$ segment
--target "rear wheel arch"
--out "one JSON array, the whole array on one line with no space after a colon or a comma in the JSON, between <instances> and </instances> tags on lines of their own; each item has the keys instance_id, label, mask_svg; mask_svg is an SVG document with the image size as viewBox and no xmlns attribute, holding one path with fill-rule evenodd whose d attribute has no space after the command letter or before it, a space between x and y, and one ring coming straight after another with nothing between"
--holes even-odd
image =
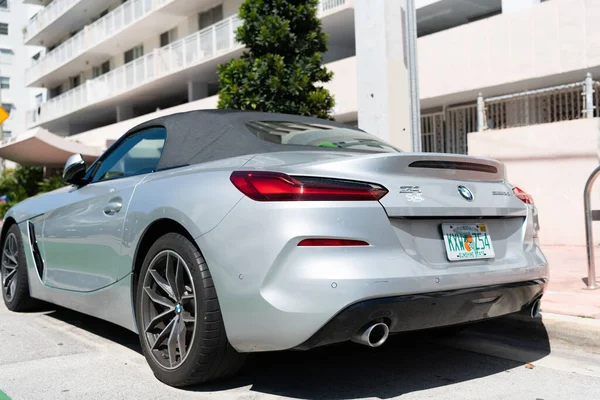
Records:
<instances>
[{"instance_id":1,"label":"rear wheel arch","mask_svg":"<svg viewBox=\"0 0 600 400\"><path fill-rule=\"evenodd\" d=\"M15 219L11 217L8 217L3 223L0 235L0 247L4 246L4 241L6 237L6 235L11 226L17 224Z\"/></svg>"},{"instance_id":2,"label":"rear wheel arch","mask_svg":"<svg viewBox=\"0 0 600 400\"><path fill-rule=\"evenodd\" d=\"M131 297L132 301L134 318L136 318L135 312L136 309L135 304L137 283L139 278L139 275L147 253L150 249L154 242L167 233L178 233L184 236L192 242L197 247L196 243L192 236L185 227L173 219L164 218L153 221L145 230L141 236L134 254L132 269L133 277L131 288Z\"/></svg>"}]
</instances>

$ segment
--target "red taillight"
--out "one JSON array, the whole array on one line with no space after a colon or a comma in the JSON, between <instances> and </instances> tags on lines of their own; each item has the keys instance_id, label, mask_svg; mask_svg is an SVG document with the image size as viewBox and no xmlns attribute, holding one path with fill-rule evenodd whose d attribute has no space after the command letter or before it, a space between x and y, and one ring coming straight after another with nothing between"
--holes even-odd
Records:
<instances>
[{"instance_id":1,"label":"red taillight","mask_svg":"<svg viewBox=\"0 0 600 400\"><path fill-rule=\"evenodd\" d=\"M314 247L342 246L369 246L368 242L358 240L336 239L305 239L298 243L298 246L305 247L313 246Z\"/></svg>"},{"instance_id":2,"label":"red taillight","mask_svg":"<svg viewBox=\"0 0 600 400\"><path fill-rule=\"evenodd\" d=\"M235 187L247 196L256 201L354 201L379 200L388 193L387 189L379 185L369 183L323 178L289 176L283 173L259 171L234 171L230 178Z\"/></svg>"},{"instance_id":3,"label":"red taillight","mask_svg":"<svg viewBox=\"0 0 600 400\"><path fill-rule=\"evenodd\" d=\"M513 190L514 195L522 201L527 204L531 204L532 205L534 204L533 197L529 194L521 189L517 187L514 187Z\"/></svg>"}]
</instances>

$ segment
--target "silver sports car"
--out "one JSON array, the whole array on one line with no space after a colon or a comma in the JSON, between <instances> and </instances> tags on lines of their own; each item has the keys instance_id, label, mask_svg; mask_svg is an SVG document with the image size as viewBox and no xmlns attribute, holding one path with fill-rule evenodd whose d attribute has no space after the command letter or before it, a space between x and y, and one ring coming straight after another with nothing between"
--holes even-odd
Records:
<instances>
[{"instance_id":1,"label":"silver sports car","mask_svg":"<svg viewBox=\"0 0 600 400\"><path fill-rule=\"evenodd\" d=\"M548 280L547 262L538 245L536 209L530 196L507 182L503 165L493 160L457 155L404 153L374 136L338 123L291 115L228 111L197 111L158 118L131 129L88 168L78 154L67 160L63 179L72 185L25 201L8 210L1 231L2 260L1 273L3 298L9 310L27 310L42 300L98 317L139 333L142 349L152 370L160 380L174 387L205 382L236 374L247 353L310 348L351 340L372 347L381 346L392 333L469 323L521 311L536 315Z\"/></svg>"}]
</instances>

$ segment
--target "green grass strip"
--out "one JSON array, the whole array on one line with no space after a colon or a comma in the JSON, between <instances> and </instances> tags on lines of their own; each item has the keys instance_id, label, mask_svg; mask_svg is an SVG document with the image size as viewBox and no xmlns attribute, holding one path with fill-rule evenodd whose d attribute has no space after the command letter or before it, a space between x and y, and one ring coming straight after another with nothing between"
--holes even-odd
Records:
<instances>
[{"instance_id":1,"label":"green grass strip","mask_svg":"<svg viewBox=\"0 0 600 400\"><path fill-rule=\"evenodd\" d=\"M11 400L10 397L0 390L0 400Z\"/></svg>"}]
</instances>

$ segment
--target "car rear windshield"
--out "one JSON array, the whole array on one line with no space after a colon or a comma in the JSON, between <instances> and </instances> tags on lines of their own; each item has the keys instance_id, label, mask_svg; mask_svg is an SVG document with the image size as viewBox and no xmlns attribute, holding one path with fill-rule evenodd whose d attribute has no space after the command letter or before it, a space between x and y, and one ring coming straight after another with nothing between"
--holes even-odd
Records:
<instances>
[{"instance_id":1,"label":"car rear windshield","mask_svg":"<svg viewBox=\"0 0 600 400\"><path fill-rule=\"evenodd\" d=\"M249 130L260 139L274 143L285 145L310 146L323 148L342 149L355 151L380 152L400 152L400 150L374 136L359 130L348 128L341 128L324 124L308 124L296 122L276 121L253 121L246 124Z\"/></svg>"}]
</instances>

